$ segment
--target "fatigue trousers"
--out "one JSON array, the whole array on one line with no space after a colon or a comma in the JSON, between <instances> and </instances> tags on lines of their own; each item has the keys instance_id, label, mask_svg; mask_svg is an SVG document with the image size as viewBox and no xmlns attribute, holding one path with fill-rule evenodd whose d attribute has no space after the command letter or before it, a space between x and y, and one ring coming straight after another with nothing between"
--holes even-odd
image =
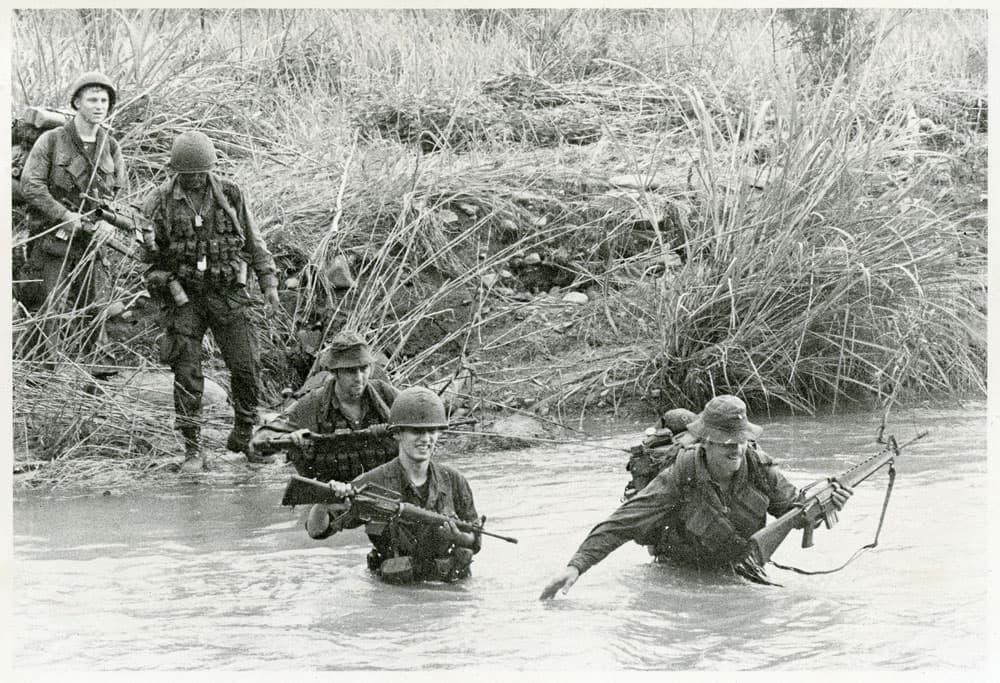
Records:
<instances>
[{"instance_id":1,"label":"fatigue trousers","mask_svg":"<svg viewBox=\"0 0 1000 683\"><path fill-rule=\"evenodd\" d=\"M218 291L188 292L189 302L179 307L170 302L164 312L165 333L160 341L160 360L170 366L174 374L173 396L178 428L187 437L191 434L196 441L200 430L204 377L202 367L202 342L206 330L211 329L231 377L231 397L234 407L236 425L255 425L259 393L258 345L255 333L250 323L249 313L254 303L242 286Z\"/></svg>"},{"instance_id":2,"label":"fatigue trousers","mask_svg":"<svg viewBox=\"0 0 1000 683\"><path fill-rule=\"evenodd\" d=\"M34 281L19 287L20 300L29 311L44 313L43 320L32 329L20 348L22 357L51 361L56 351L63 346L63 341L72 339L76 342L74 351L81 354L89 353L94 348L101 331L95 323L97 316L95 312L75 313L93 304L105 286L105 279L98 255L80 247L72 247L48 234L33 244L24 268L17 278ZM60 315L74 312L68 323ZM48 310L42 310L47 301Z\"/></svg>"}]
</instances>

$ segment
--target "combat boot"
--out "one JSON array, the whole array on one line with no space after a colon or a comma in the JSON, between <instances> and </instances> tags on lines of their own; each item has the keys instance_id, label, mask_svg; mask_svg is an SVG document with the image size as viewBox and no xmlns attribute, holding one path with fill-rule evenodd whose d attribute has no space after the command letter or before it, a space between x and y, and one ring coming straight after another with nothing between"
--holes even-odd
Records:
<instances>
[{"instance_id":1,"label":"combat boot","mask_svg":"<svg viewBox=\"0 0 1000 683\"><path fill-rule=\"evenodd\" d=\"M201 454L199 442L200 432L200 427L184 427L180 429L184 443L185 453L185 458L178 468L181 473L192 474L202 472L206 470L204 456Z\"/></svg>"},{"instance_id":2,"label":"combat boot","mask_svg":"<svg viewBox=\"0 0 1000 683\"><path fill-rule=\"evenodd\" d=\"M229 451L238 452L245 452L247 448L253 433L253 423L237 422L229 433L226 446Z\"/></svg>"}]
</instances>

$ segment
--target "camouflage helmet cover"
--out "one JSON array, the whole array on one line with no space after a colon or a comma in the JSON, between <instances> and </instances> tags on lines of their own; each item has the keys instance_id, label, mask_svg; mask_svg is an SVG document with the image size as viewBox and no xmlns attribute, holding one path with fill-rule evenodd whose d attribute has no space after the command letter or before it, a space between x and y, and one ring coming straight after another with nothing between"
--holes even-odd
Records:
<instances>
[{"instance_id":1,"label":"camouflage helmet cover","mask_svg":"<svg viewBox=\"0 0 1000 683\"><path fill-rule=\"evenodd\" d=\"M666 411L662 416L660 422L660 426L668 429L675 434L685 431L689 423L696 419L697 415L692 411L682 408L676 408Z\"/></svg>"},{"instance_id":2,"label":"camouflage helmet cover","mask_svg":"<svg viewBox=\"0 0 1000 683\"><path fill-rule=\"evenodd\" d=\"M444 405L440 397L432 390L422 387L411 387L401 392L394 401L390 410L389 425L394 429L409 428L434 428L443 429L448 426Z\"/></svg>"},{"instance_id":3,"label":"camouflage helmet cover","mask_svg":"<svg viewBox=\"0 0 1000 683\"><path fill-rule=\"evenodd\" d=\"M201 173L210 171L216 163L216 150L211 140L205 133L198 131L186 131L176 137L172 146L169 165L170 170L176 173Z\"/></svg>"}]
</instances>

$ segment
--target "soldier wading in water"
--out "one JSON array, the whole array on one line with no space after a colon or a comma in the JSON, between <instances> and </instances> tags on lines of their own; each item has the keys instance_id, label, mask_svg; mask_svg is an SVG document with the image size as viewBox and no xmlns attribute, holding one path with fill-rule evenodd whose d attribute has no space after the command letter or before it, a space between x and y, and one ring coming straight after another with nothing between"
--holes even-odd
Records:
<instances>
[{"instance_id":1,"label":"soldier wading in water","mask_svg":"<svg viewBox=\"0 0 1000 683\"><path fill-rule=\"evenodd\" d=\"M213 142L202 132L184 132L177 137L172 146L169 169L174 175L152 192L143 209L154 225L156 250L146 255L153 265L146 277L151 291L160 292L166 305L163 316L164 333L160 340L160 361L169 364L174 374L174 401L177 427L183 437L185 452L182 472L198 472L205 468L200 448L201 406L204 387L201 358L203 336L210 327L231 376L231 396L236 416L226 444L230 451L245 451L256 422L259 389L258 345L249 314L256 301L247 293L247 267L253 270L271 310L280 310L275 264L257 229L242 191L237 185L212 173L217 158Z\"/></svg>"},{"instance_id":2,"label":"soldier wading in water","mask_svg":"<svg viewBox=\"0 0 1000 683\"><path fill-rule=\"evenodd\" d=\"M399 391L388 383L371 377L374 359L369 346L358 333L343 330L335 336L320 356L319 365L331 373L322 384L300 398L279 415L259 428L251 440L250 453L270 450L267 443L274 438L288 436L294 443L292 457L301 475L315 477L318 472L331 471L335 479L348 480L395 457L398 449L395 440L389 437L365 434L366 428L387 424L391 407ZM310 437L316 434L331 434L337 430L356 432L330 446L330 452L318 452ZM340 459L336 467L327 466L330 459Z\"/></svg>"},{"instance_id":3,"label":"soldier wading in water","mask_svg":"<svg viewBox=\"0 0 1000 683\"><path fill-rule=\"evenodd\" d=\"M454 468L432 461L432 456L442 431L448 426L443 402L432 390L414 386L401 392L392 405L389 422L391 431L399 446L399 455L389 462L359 476L350 484L333 481L328 484L337 496L348 498L357 486L373 484L400 494L401 501L471 523L478 522L471 489L465 477ZM480 550L481 536L478 532L462 532L451 521L438 525L394 519L387 522L367 522L366 531L374 547L368 556L368 568L387 581L397 583L413 580L452 581L468 577L473 555ZM323 539L343 529L359 527L363 522L349 511L344 515L333 518L327 505L319 504L311 507L306 524L307 533L314 539Z\"/></svg>"},{"instance_id":4,"label":"soldier wading in water","mask_svg":"<svg viewBox=\"0 0 1000 683\"><path fill-rule=\"evenodd\" d=\"M800 499L800 492L788 481L769 457L755 443L763 428L748 422L745 403L735 396L721 395L708 402L699 416L686 426L694 442L681 447L673 464L665 468L647 485L591 531L570 560L567 567L550 580L541 594L540 599L551 599L558 592L566 593L582 574L630 539L650 547L657 560L708 570L728 569L739 570L749 551L748 538L765 526L767 513L777 517L792 509ZM833 495L833 505L840 511L852 493L850 488L839 486Z\"/></svg>"}]
</instances>

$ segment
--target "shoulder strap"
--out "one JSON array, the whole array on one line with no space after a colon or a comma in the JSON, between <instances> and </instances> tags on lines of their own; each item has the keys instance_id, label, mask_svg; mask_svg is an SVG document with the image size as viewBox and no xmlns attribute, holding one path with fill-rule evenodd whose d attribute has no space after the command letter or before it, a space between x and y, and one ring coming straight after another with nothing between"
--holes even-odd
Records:
<instances>
[{"instance_id":1,"label":"shoulder strap","mask_svg":"<svg viewBox=\"0 0 1000 683\"><path fill-rule=\"evenodd\" d=\"M369 382L368 387L372 401L377 411L384 420L388 421L390 413L390 407L381 394L381 383L377 380L373 380Z\"/></svg>"},{"instance_id":2,"label":"shoulder strap","mask_svg":"<svg viewBox=\"0 0 1000 683\"><path fill-rule=\"evenodd\" d=\"M244 229L234 209L228 199L225 195L221 181L215 174L209 172L208 177L212 190L214 198L231 219L235 228L242 235Z\"/></svg>"},{"instance_id":3,"label":"shoulder strap","mask_svg":"<svg viewBox=\"0 0 1000 683\"><path fill-rule=\"evenodd\" d=\"M748 467L748 478L751 484L762 493L766 493L768 488L765 470L769 466L773 465L773 461L767 456L758 452L755 442L749 442L746 454L746 459Z\"/></svg>"}]
</instances>

